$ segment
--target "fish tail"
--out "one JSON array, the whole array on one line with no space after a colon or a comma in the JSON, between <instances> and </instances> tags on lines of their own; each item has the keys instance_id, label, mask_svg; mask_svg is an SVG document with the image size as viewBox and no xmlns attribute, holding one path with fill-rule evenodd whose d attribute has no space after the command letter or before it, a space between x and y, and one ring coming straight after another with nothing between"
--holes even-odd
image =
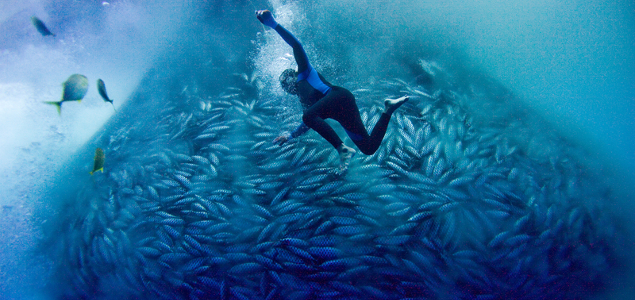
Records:
<instances>
[{"instance_id":1,"label":"fish tail","mask_svg":"<svg viewBox=\"0 0 635 300\"><path fill-rule=\"evenodd\" d=\"M113 108L116 113L116 109L114 105L113 100L110 101L110 102L113 107Z\"/></svg>"},{"instance_id":2,"label":"fish tail","mask_svg":"<svg viewBox=\"0 0 635 300\"><path fill-rule=\"evenodd\" d=\"M90 174L90 175L94 175L92 174L98 171L101 171L103 174L103 168L103 167L96 170L91 171Z\"/></svg>"},{"instance_id":3,"label":"fish tail","mask_svg":"<svg viewBox=\"0 0 635 300\"><path fill-rule=\"evenodd\" d=\"M60 114L61 116L61 105L63 101L45 101L44 103L52 105L55 105L57 109L59 115Z\"/></svg>"}]
</instances>

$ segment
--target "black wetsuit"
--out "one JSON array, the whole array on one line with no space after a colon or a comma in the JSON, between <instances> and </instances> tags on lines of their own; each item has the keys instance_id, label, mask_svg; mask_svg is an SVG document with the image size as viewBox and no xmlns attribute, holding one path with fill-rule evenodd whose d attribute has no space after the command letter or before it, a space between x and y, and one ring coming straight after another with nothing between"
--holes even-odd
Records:
<instances>
[{"instance_id":1,"label":"black wetsuit","mask_svg":"<svg viewBox=\"0 0 635 300\"><path fill-rule=\"evenodd\" d=\"M344 88L332 85L327 81L310 65L307 55L299 41L285 28L278 24L274 29L293 49L295 59L298 65L298 81L296 87L297 92L304 110L303 123L290 134L294 138L306 132L310 128L317 132L337 149L342 145L342 141L333 129L325 120L330 118L339 122L356 145L364 154L371 155L377 151L384 137L390 118L390 114L382 113L371 134L368 134L361 119L355 98L351 92Z\"/></svg>"}]
</instances>

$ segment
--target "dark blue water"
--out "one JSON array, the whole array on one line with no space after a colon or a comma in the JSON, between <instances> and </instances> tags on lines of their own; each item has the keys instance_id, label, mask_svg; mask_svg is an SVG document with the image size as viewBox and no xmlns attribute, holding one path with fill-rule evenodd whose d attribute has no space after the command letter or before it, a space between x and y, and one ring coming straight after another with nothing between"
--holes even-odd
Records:
<instances>
[{"instance_id":1,"label":"dark blue water","mask_svg":"<svg viewBox=\"0 0 635 300\"><path fill-rule=\"evenodd\" d=\"M72 1L3 5L0 92L2 96L3 180L0 262L0 295L6 299L359 299L623 299L632 290L630 244L633 152L631 121L634 97L633 6L629 3L479 3L341 2L274 2L138 3L134 1L82 3ZM273 31L265 29L253 16L254 7L272 9L276 18L302 41L313 64L330 82L353 91L366 127L371 129L383 109L383 98L411 95L411 100L394 114L383 144L374 156L357 155L346 174L336 174L337 153L313 131L282 147L270 143L281 131L294 129L302 118L298 100L284 93L277 83L278 74L294 65L291 50ZM54 101L62 93L59 84L74 72L88 76L91 85L84 102L65 104L61 116L40 101ZM31 14L40 17L57 36L42 37L29 22ZM104 80L117 111L99 98L94 84L99 77ZM89 175L97 146L106 152L104 171Z\"/></svg>"}]
</instances>

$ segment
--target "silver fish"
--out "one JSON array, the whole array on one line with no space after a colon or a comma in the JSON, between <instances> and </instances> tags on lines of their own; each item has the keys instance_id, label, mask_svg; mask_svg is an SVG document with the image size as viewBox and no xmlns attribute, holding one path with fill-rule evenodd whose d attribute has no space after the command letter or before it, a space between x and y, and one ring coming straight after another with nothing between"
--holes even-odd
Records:
<instances>
[{"instance_id":1,"label":"silver fish","mask_svg":"<svg viewBox=\"0 0 635 300\"><path fill-rule=\"evenodd\" d=\"M63 102L70 101L76 101L81 102L87 92L88 88L88 80L85 75L77 74L73 74L62 84L63 88L63 93L61 101L49 101L44 103L50 104L56 106L59 114L61 114L61 106Z\"/></svg>"}]
</instances>

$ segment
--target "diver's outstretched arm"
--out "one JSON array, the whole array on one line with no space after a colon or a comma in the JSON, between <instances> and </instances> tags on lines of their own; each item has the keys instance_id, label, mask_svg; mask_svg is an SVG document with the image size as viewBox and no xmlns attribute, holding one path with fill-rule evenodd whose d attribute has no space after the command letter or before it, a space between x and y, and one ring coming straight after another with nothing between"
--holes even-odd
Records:
<instances>
[{"instance_id":1,"label":"diver's outstretched arm","mask_svg":"<svg viewBox=\"0 0 635 300\"><path fill-rule=\"evenodd\" d=\"M274 145L275 144L281 145L288 141L297 137L307 132L310 128L302 122L294 131L290 132L284 132L273 141Z\"/></svg>"},{"instance_id":2,"label":"diver's outstretched arm","mask_svg":"<svg viewBox=\"0 0 635 300\"><path fill-rule=\"evenodd\" d=\"M304 72L309 66L309 62L308 57L306 53L298 39L286 29L275 21L270 11L266 10L260 10L255 12L257 17L263 24L274 29L283 39L288 44L293 48L294 56L295 60L298 65L298 73Z\"/></svg>"}]
</instances>

